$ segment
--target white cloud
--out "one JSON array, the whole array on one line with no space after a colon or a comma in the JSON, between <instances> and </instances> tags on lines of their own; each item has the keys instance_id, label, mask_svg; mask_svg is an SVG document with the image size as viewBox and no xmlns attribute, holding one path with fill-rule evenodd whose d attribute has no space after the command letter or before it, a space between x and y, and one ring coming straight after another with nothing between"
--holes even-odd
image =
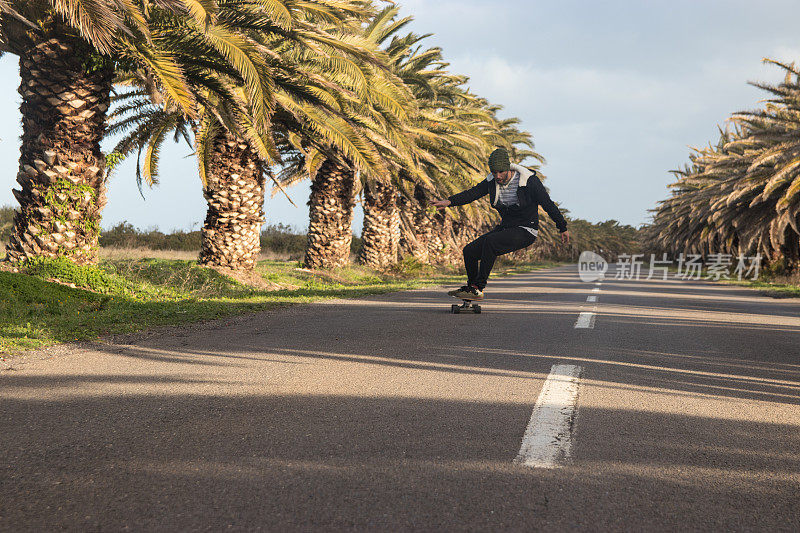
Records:
<instances>
[{"instance_id":1,"label":"white cloud","mask_svg":"<svg viewBox=\"0 0 800 533\"><path fill-rule=\"evenodd\" d=\"M537 66L531 63L515 63L496 55L480 57L459 57L453 60L453 68L470 76L470 85L475 92L504 105L506 114L523 118L525 127L534 131L553 125L594 122L608 126L633 123L663 132L682 130L704 120L707 128L723 122L733 112L743 107L754 106L763 93L747 84L747 80L776 81L781 78L781 71L775 67L754 62L743 66L729 60L709 59L697 71L656 75L632 70L591 68L568 66L550 68ZM791 51L785 51L773 57L790 57Z\"/></svg>"},{"instance_id":2,"label":"white cloud","mask_svg":"<svg viewBox=\"0 0 800 533\"><path fill-rule=\"evenodd\" d=\"M677 80L656 78L635 71L573 67L539 68L531 64L513 63L499 56L461 57L452 60L453 68L470 76L470 84L474 91L504 105L511 112L516 114L522 111L532 114L538 122L604 120L628 120L633 117L652 116L657 120L678 111L689 115L701 108L692 88ZM527 124L533 129L536 124Z\"/></svg>"}]
</instances>

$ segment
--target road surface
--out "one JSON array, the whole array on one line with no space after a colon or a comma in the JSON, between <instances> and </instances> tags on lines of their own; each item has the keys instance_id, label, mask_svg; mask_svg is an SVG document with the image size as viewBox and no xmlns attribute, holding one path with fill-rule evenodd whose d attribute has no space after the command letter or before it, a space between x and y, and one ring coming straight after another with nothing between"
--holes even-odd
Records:
<instances>
[{"instance_id":1,"label":"road surface","mask_svg":"<svg viewBox=\"0 0 800 533\"><path fill-rule=\"evenodd\" d=\"M799 531L800 515L800 301L768 298L746 289L706 282L606 279L598 283L581 283L574 265L492 280L482 314L449 315L450 299L431 289L279 309L225 321L46 353L0 375L0 531L363 530L738 530Z\"/></svg>"}]
</instances>

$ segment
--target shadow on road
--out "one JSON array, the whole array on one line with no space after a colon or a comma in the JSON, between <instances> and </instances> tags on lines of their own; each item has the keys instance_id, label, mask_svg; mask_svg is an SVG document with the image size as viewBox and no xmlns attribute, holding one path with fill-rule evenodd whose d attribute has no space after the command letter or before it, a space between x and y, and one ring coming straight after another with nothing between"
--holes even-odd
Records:
<instances>
[{"instance_id":1,"label":"shadow on road","mask_svg":"<svg viewBox=\"0 0 800 533\"><path fill-rule=\"evenodd\" d=\"M755 422L736 417L657 412L644 405L625 408L579 406L574 460L558 470L530 470L512 464L540 384L552 364L580 364L588 386L601 391L654 394L673 399L761 401L780 406L800 404L799 326L792 325L791 305L781 304L774 314L726 290L646 286L661 293L658 306L668 317L643 317L634 312L600 312L595 330L576 331L572 325L590 289L566 272L530 274L529 283L499 282L482 315L447 315L450 301L431 291L415 291L351 301L309 305L198 327L189 334L156 334L128 344L92 345L104 365L113 361L131 373L77 369L65 376L0 372L0 446L4 455L0 477L0 530L77 530L312 529L345 530L648 529L791 530L800 528L795 495L800 487L800 433L796 424L780 420ZM521 380L532 393L513 401L448 399L436 388L437 380L460 383L476 378ZM327 393L336 367L378 370L366 385L383 388L379 394L366 387L349 395ZM392 370L431 378L432 386L413 398L394 390ZM727 316L703 319L682 306L680 298L698 290L710 293L692 305ZM303 382L313 393L284 393L281 380ZM586 447L582 432L605 445ZM650 511L631 515L630 508Z\"/></svg>"},{"instance_id":2,"label":"shadow on road","mask_svg":"<svg viewBox=\"0 0 800 533\"><path fill-rule=\"evenodd\" d=\"M654 510L655 516L626 517L626 527L665 526L772 529L778 516L788 516L797 502L771 474L780 474L783 484L800 472L800 436L792 425L724 421L692 416L657 416L652 413L606 410L581 412L582 417L606 421L609 453L581 454L580 459L557 471L528 470L510 463L525 427L509 432L505 421L528 417L529 405L420 399L325 396L213 396L170 394L157 394L66 398L54 401L4 400L1 410L4 428L0 441L4 454L0 527L5 530L100 529L261 529L442 529L465 527L472 529L563 527L621 527L623 516L613 511L622 493ZM653 439L641 430L656 424L674 431L674 440ZM714 435L734 431L741 445L733 449L720 446ZM687 500L705 509L703 517L683 516L678 512ZM579 501L598 513L571 514L569 506ZM31 384L5 379L3 386L28 388ZM700 426L709 438L688 440ZM568 501L553 498L554 491L568 493ZM113 383L122 383L120 376L106 376ZM775 459L780 459L781 472L775 472ZM654 470L633 470L642 464ZM730 512L743 505L747 512Z\"/></svg>"}]
</instances>

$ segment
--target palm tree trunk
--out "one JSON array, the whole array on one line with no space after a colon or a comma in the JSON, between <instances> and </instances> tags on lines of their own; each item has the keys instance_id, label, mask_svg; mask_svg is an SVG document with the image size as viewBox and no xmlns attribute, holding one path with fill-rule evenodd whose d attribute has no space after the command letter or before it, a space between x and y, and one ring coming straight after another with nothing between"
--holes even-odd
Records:
<instances>
[{"instance_id":1,"label":"palm tree trunk","mask_svg":"<svg viewBox=\"0 0 800 533\"><path fill-rule=\"evenodd\" d=\"M367 184L364 190L364 223L362 236L363 244L359 258L360 263L375 269L383 269L397 262L399 249L400 231L400 216L397 201L397 193L394 188L377 182Z\"/></svg>"},{"instance_id":2,"label":"palm tree trunk","mask_svg":"<svg viewBox=\"0 0 800 533\"><path fill-rule=\"evenodd\" d=\"M433 226L431 238L428 244L429 250L429 260L433 263L452 265L461 263L462 253L461 248L457 245L454 233L454 222L452 217L445 212L439 212L431 217Z\"/></svg>"},{"instance_id":3,"label":"palm tree trunk","mask_svg":"<svg viewBox=\"0 0 800 533\"><path fill-rule=\"evenodd\" d=\"M12 191L20 204L7 248L7 260L20 261L33 256L67 256L78 263L97 262L101 212L105 204L105 161L99 145L106 128L106 115L112 83L112 70L106 66L90 68L90 51L85 43L60 36L39 42L20 57L20 87L23 130L17 180L22 189Z\"/></svg>"},{"instance_id":4,"label":"palm tree trunk","mask_svg":"<svg viewBox=\"0 0 800 533\"><path fill-rule=\"evenodd\" d=\"M321 166L312 182L309 202L310 212L308 243L305 260L305 265L310 268L334 268L348 264L352 239L352 222L355 203L355 175L353 170L330 161L326 161Z\"/></svg>"},{"instance_id":5,"label":"palm tree trunk","mask_svg":"<svg viewBox=\"0 0 800 533\"><path fill-rule=\"evenodd\" d=\"M242 270L253 270L260 252L260 229L264 221L263 211L265 179L263 165L257 153L251 149L247 143L237 140L227 132L222 132L214 139L209 174L204 192L208 207L207 214L201 236L200 264Z\"/></svg>"},{"instance_id":6,"label":"palm tree trunk","mask_svg":"<svg viewBox=\"0 0 800 533\"><path fill-rule=\"evenodd\" d=\"M433 237L433 222L426 209L427 201L424 190L416 185L413 200L407 200L403 203L406 207L402 216L403 232L403 250L417 260L423 263L429 263L430 243Z\"/></svg>"}]
</instances>

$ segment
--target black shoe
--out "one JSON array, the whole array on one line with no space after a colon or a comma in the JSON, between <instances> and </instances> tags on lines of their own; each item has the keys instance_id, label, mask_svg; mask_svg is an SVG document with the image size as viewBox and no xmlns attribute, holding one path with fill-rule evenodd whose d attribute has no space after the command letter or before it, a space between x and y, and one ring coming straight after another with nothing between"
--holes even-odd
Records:
<instances>
[{"instance_id":1,"label":"black shoe","mask_svg":"<svg viewBox=\"0 0 800 533\"><path fill-rule=\"evenodd\" d=\"M447 295L455 296L457 292L468 291L470 290L470 286L469 285L465 285L461 287L461 288L449 291Z\"/></svg>"},{"instance_id":2,"label":"black shoe","mask_svg":"<svg viewBox=\"0 0 800 533\"><path fill-rule=\"evenodd\" d=\"M447 292L448 294L454 297L466 300L481 300L484 298L483 293L480 289L475 286L465 285L459 289Z\"/></svg>"}]
</instances>

